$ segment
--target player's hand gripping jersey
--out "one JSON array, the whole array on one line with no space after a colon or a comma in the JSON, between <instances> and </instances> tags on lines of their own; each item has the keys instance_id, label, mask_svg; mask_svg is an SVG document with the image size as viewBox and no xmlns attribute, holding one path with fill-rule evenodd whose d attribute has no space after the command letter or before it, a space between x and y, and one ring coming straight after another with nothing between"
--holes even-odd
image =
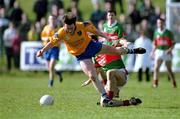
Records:
<instances>
[{"instance_id":1,"label":"player's hand gripping jersey","mask_svg":"<svg viewBox=\"0 0 180 119\"><path fill-rule=\"evenodd\" d=\"M63 40L69 52L73 55L77 56L83 53L86 49L86 48L91 40L90 35L89 37L88 32L95 34L97 33L97 31L95 27L92 23L88 22L76 22L76 26L74 34L67 33L64 29L63 27L59 29L57 33L55 33L55 34L51 39L51 43L54 45L56 45L59 40Z\"/></svg>"}]
</instances>

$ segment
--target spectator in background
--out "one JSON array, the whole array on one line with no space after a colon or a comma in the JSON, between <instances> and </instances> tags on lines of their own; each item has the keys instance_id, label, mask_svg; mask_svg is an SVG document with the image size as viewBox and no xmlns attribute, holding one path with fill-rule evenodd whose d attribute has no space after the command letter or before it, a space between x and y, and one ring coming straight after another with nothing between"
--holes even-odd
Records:
<instances>
[{"instance_id":1,"label":"spectator in background","mask_svg":"<svg viewBox=\"0 0 180 119\"><path fill-rule=\"evenodd\" d=\"M17 27L20 23L22 18L23 10L20 8L19 3L20 2L16 1L15 0L13 8L10 9L9 15L9 19L14 22Z\"/></svg>"},{"instance_id":2,"label":"spectator in background","mask_svg":"<svg viewBox=\"0 0 180 119\"><path fill-rule=\"evenodd\" d=\"M14 36L12 46L13 44L12 48L13 46L13 50L14 64L16 69L19 69L20 65L20 50L21 38L19 32L19 31L16 32L18 33Z\"/></svg>"},{"instance_id":3,"label":"spectator in background","mask_svg":"<svg viewBox=\"0 0 180 119\"><path fill-rule=\"evenodd\" d=\"M112 2L108 0L105 0L104 4L104 8L106 12L110 10L113 10ZM105 16L106 18L106 13Z\"/></svg>"},{"instance_id":4,"label":"spectator in background","mask_svg":"<svg viewBox=\"0 0 180 119\"><path fill-rule=\"evenodd\" d=\"M120 14L119 17L119 21L122 25L123 29L125 29L127 21L126 16L124 14Z\"/></svg>"},{"instance_id":5,"label":"spectator in background","mask_svg":"<svg viewBox=\"0 0 180 119\"><path fill-rule=\"evenodd\" d=\"M6 9L5 8L0 6L0 27L2 28L3 27L7 27L9 22L9 21L5 13L6 13Z\"/></svg>"},{"instance_id":6,"label":"spectator in background","mask_svg":"<svg viewBox=\"0 0 180 119\"><path fill-rule=\"evenodd\" d=\"M36 21L41 21L39 20L43 17L46 17L47 12L48 2L47 0L36 0L36 2L34 4L33 11L35 12L36 16Z\"/></svg>"},{"instance_id":7,"label":"spectator in background","mask_svg":"<svg viewBox=\"0 0 180 119\"><path fill-rule=\"evenodd\" d=\"M105 0L104 3L104 11L102 16L102 20L99 21L98 25L98 29L101 30L103 25L106 20L107 12L114 9L112 9L112 5L111 1L106 0L108 1Z\"/></svg>"},{"instance_id":8,"label":"spectator in background","mask_svg":"<svg viewBox=\"0 0 180 119\"><path fill-rule=\"evenodd\" d=\"M57 24L60 28L62 25L62 18L64 14L64 6L62 1L58 1L60 2L58 6L58 4L55 4L55 0L52 4L51 2L51 13L54 17L55 15L57 19Z\"/></svg>"},{"instance_id":9,"label":"spectator in background","mask_svg":"<svg viewBox=\"0 0 180 119\"><path fill-rule=\"evenodd\" d=\"M157 7L156 5L154 14L151 15L149 19L150 24L153 25L154 29L155 29L157 19L159 19L161 15L162 14L161 9L158 5Z\"/></svg>"},{"instance_id":10,"label":"spectator in background","mask_svg":"<svg viewBox=\"0 0 180 119\"><path fill-rule=\"evenodd\" d=\"M2 56L3 52L3 36L4 30L8 27L9 21L6 17L5 15L6 9L5 8L0 6L0 56Z\"/></svg>"},{"instance_id":11,"label":"spectator in background","mask_svg":"<svg viewBox=\"0 0 180 119\"><path fill-rule=\"evenodd\" d=\"M130 3L128 7L128 17L130 18L131 22L131 23L133 26L134 29L138 23L139 24L141 22L141 18L139 10L136 9L136 3Z\"/></svg>"},{"instance_id":12,"label":"spectator in background","mask_svg":"<svg viewBox=\"0 0 180 119\"><path fill-rule=\"evenodd\" d=\"M112 10L116 10L116 3L119 2L120 9L120 13L124 13L124 11L123 0L104 0L104 2L110 2L111 4L111 6Z\"/></svg>"},{"instance_id":13,"label":"spectator in background","mask_svg":"<svg viewBox=\"0 0 180 119\"><path fill-rule=\"evenodd\" d=\"M71 5L72 9L73 7L78 8L79 6L79 0L71 0Z\"/></svg>"},{"instance_id":14,"label":"spectator in background","mask_svg":"<svg viewBox=\"0 0 180 119\"><path fill-rule=\"evenodd\" d=\"M174 88L176 88L177 87L176 82L173 71L172 70L172 50L174 46L175 42L174 43L173 33L169 30L165 28L165 19L161 17L161 18L157 20L157 28L154 34L154 38L153 43L154 46L152 52L152 56L156 55L155 56L155 62L153 80L153 87L157 87L158 85L159 78L158 77L160 67L163 62L164 61L167 68L168 73L169 77L172 82Z\"/></svg>"},{"instance_id":15,"label":"spectator in background","mask_svg":"<svg viewBox=\"0 0 180 119\"><path fill-rule=\"evenodd\" d=\"M57 23L58 27L62 27L63 25L62 20L65 13L65 10L63 9L59 9L59 14L57 18Z\"/></svg>"},{"instance_id":16,"label":"spectator in background","mask_svg":"<svg viewBox=\"0 0 180 119\"><path fill-rule=\"evenodd\" d=\"M6 65L7 63L6 67L7 65L7 70L10 71L12 67L12 59L14 59L13 50L13 40L17 33L17 31L13 22L11 22L10 21L9 26L4 32L3 38L5 50L6 56Z\"/></svg>"},{"instance_id":17,"label":"spectator in background","mask_svg":"<svg viewBox=\"0 0 180 119\"><path fill-rule=\"evenodd\" d=\"M51 7L51 14L54 16L58 17L59 15L59 7L57 5L53 4Z\"/></svg>"},{"instance_id":18,"label":"spectator in background","mask_svg":"<svg viewBox=\"0 0 180 119\"><path fill-rule=\"evenodd\" d=\"M60 41L57 45L45 52L45 56L44 54L46 60L47 60L48 65L49 77L49 81L48 86L51 87L53 86L54 82L54 76L55 70L54 72L54 67L56 63L56 59L57 61L59 57L59 53ZM50 37L52 37L58 30L56 23L56 17L51 15L48 18L48 25L47 25L44 27L42 32L41 33L41 39L43 42L44 46L50 41ZM59 80L61 83L63 79L62 78L61 72L59 72Z\"/></svg>"},{"instance_id":19,"label":"spectator in background","mask_svg":"<svg viewBox=\"0 0 180 119\"><path fill-rule=\"evenodd\" d=\"M53 5L55 5L59 8L57 9L63 9L64 7L64 5L63 0L51 0L50 5L51 9Z\"/></svg>"},{"instance_id":20,"label":"spectator in background","mask_svg":"<svg viewBox=\"0 0 180 119\"><path fill-rule=\"evenodd\" d=\"M127 31L125 31L127 35L127 40L130 42L134 42L137 37L138 39L138 36L137 27L134 28L129 20L127 24L126 23L126 27L125 30Z\"/></svg>"},{"instance_id":21,"label":"spectator in background","mask_svg":"<svg viewBox=\"0 0 180 119\"><path fill-rule=\"evenodd\" d=\"M82 14L80 10L76 7L72 7L71 10L72 14L76 16L77 17L77 21L83 21Z\"/></svg>"},{"instance_id":22,"label":"spectator in background","mask_svg":"<svg viewBox=\"0 0 180 119\"><path fill-rule=\"evenodd\" d=\"M142 81L143 77L142 79L142 73L145 72L146 74L146 81L150 81L150 77L149 73L152 65L151 62L150 54L152 50L152 44L151 40L147 37L145 33L146 33L147 27L146 29L143 25L143 22L146 22L146 20L143 20L140 25L140 34L139 38L136 39L134 43L134 47L137 48L137 47L141 47L146 49L146 53L142 55L137 54L136 57L134 69L136 71L138 71L138 81Z\"/></svg>"},{"instance_id":23,"label":"spectator in background","mask_svg":"<svg viewBox=\"0 0 180 119\"><path fill-rule=\"evenodd\" d=\"M47 23L46 22L46 18L44 17L42 17L39 23L40 23L41 30L42 32L42 30Z\"/></svg>"},{"instance_id":24,"label":"spectator in background","mask_svg":"<svg viewBox=\"0 0 180 119\"><path fill-rule=\"evenodd\" d=\"M115 10L115 4L116 0L104 0L104 3L111 3L109 4L110 6L110 10Z\"/></svg>"},{"instance_id":25,"label":"spectator in background","mask_svg":"<svg viewBox=\"0 0 180 119\"><path fill-rule=\"evenodd\" d=\"M78 7L79 5L79 0L71 0L71 4L70 8L67 9L67 12L71 12L74 16L76 16L77 21L83 21L82 14Z\"/></svg>"},{"instance_id":26,"label":"spectator in background","mask_svg":"<svg viewBox=\"0 0 180 119\"><path fill-rule=\"evenodd\" d=\"M100 7L100 2L98 0L96 1L95 1L92 3L94 10L91 15L90 17L90 21L94 24L96 28L98 28L98 24L101 20L105 20L105 18L103 18L103 17L105 13L105 11L102 11Z\"/></svg>"},{"instance_id":27,"label":"spectator in background","mask_svg":"<svg viewBox=\"0 0 180 119\"><path fill-rule=\"evenodd\" d=\"M143 19L140 24L141 29L144 30L145 34L144 32L145 36L146 36L151 39L149 40L152 40L153 39L153 35L154 29L152 29L152 25L145 19ZM137 31L138 31L138 30L137 29Z\"/></svg>"},{"instance_id":28,"label":"spectator in background","mask_svg":"<svg viewBox=\"0 0 180 119\"><path fill-rule=\"evenodd\" d=\"M22 18L21 23L18 29L19 29L19 33L22 40L23 41L28 41L28 36L27 36L29 29L30 31L31 24L28 18L27 17L27 16L24 12L21 17Z\"/></svg>"},{"instance_id":29,"label":"spectator in background","mask_svg":"<svg viewBox=\"0 0 180 119\"><path fill-rule=\"evenodd\" d=\"M144 19L148 20L149 23L150 21L151 16L155 14L155 9L153 5L151 0L144 0L142 6L140 8L140 15L142 19Z\"/></svg>"},{"instance_id":30,"label":"spectator in background","mask_svg":"<svg viewBox=\"0 0 180 119\"><path fill-rule=\"evenodd\" d=\"M38 21L36 22L35 23L35 29L38 37L38 41L41 41L41 34L43 27L42 29L41 23L42 22Z\"/></svg>"}]
</instances>

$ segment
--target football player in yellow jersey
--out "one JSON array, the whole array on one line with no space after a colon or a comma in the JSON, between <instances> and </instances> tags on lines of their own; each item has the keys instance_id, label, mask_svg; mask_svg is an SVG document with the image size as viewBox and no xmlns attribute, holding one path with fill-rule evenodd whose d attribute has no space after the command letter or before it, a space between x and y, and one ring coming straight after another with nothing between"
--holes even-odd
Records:
<instances>
[{"instance_id":1,"label":"football player in yellow jersey","mask_svg":"<svg viewBox=\"0 0 180 119\"><path fill-rule=\"evenodd\" d=\"M80 63L81 67L83 71L92 81L95 87L101 94L101 101L103 105L101 106L106 106L111 104L111 100L109 99L103 86L99 80L97 75L96 70L92 61L92 57L93 57L98 54L110 54L114 55L133 54L142 54L146 52L146 50L142 48L133 49L123 48L119 48L117 49L113 47L105 45L101 43L97 42L93 42L91 38L88 34L88 33L92 33L99 36L107 39L108 40L112 40L94 27L96 26L89 22L76 22L76 17L74 16L70 13L64 15L63 20L64 24L62 28L59 29L57 33L56 32L52 38L51 38L50 42L47 43L46 46L41 49L37 52L37 57L42 56L44 52L58 43L58 42L63 40L69 52L70 53L75 56Z\"/></svg>"},{"instance_id":2,"label":"football player in yellow jersey","mask_svg":"<svg viewBox=\"0 0 180 119\"><path fill-rule=\"evenodd\" d=\"M60 42L59 42L52 48L51 48L45 52L44 56L47 61L48 65L49 77L49 82L48 86L51 87L53 86L54 80L54 75L55 73L54 68L56 61L57 59L58 61L59 56L59 52ZM41 33L41 38L43 42L44 47L50 40L50 39L54 34L54 33L58 31L56 23L56 19L55 16L50 15L48 18L48 23L43 29ZM62 81L62 77L61 72L57 72L59 76L60 82Z\"/></svg>"}]
</instances>

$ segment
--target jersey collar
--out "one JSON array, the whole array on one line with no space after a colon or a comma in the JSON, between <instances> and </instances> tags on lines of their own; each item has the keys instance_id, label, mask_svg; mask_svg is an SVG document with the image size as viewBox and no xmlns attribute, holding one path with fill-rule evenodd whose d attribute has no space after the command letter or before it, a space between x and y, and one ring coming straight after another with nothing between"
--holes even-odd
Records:
<instances>
[{"instance_id":1,"label":"jersey collar","mask_svg":"<svg viewBox=\"0 0 180 119\"><path fill-rule=\"evenodd\" d=\"M165 31L165 27L162 31L159 27L157 30L160 34L163 34Z\"/></svg>"},{"instance_id":2,"label":"jersey collar","mask_svg":"<svg viewBox=\"0 0 180 119\"><path fill-rule=\"evenodd\" d=\"M107 23L108 27L112 27L116 25L117 21L116 19L113 24L110 25L108 21Z\"/></svg>"}]
</instances>

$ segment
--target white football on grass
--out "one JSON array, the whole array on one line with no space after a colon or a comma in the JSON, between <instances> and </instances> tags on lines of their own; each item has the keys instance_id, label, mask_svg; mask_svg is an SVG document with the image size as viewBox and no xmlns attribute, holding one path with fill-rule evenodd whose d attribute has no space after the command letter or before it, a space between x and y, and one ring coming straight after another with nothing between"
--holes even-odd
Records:
<instances>
[{"instance_id":1,"label":"white football on grass","mask_svg":"<svg viewBox=\"0 0 180 119\"><path fill-rule=\"evenodd\" d=\"M41 97L40 100L40 105L52 105L54 102L54 98L52 96L48 95L45 95Z\"/></svg>"}]
</instances>

